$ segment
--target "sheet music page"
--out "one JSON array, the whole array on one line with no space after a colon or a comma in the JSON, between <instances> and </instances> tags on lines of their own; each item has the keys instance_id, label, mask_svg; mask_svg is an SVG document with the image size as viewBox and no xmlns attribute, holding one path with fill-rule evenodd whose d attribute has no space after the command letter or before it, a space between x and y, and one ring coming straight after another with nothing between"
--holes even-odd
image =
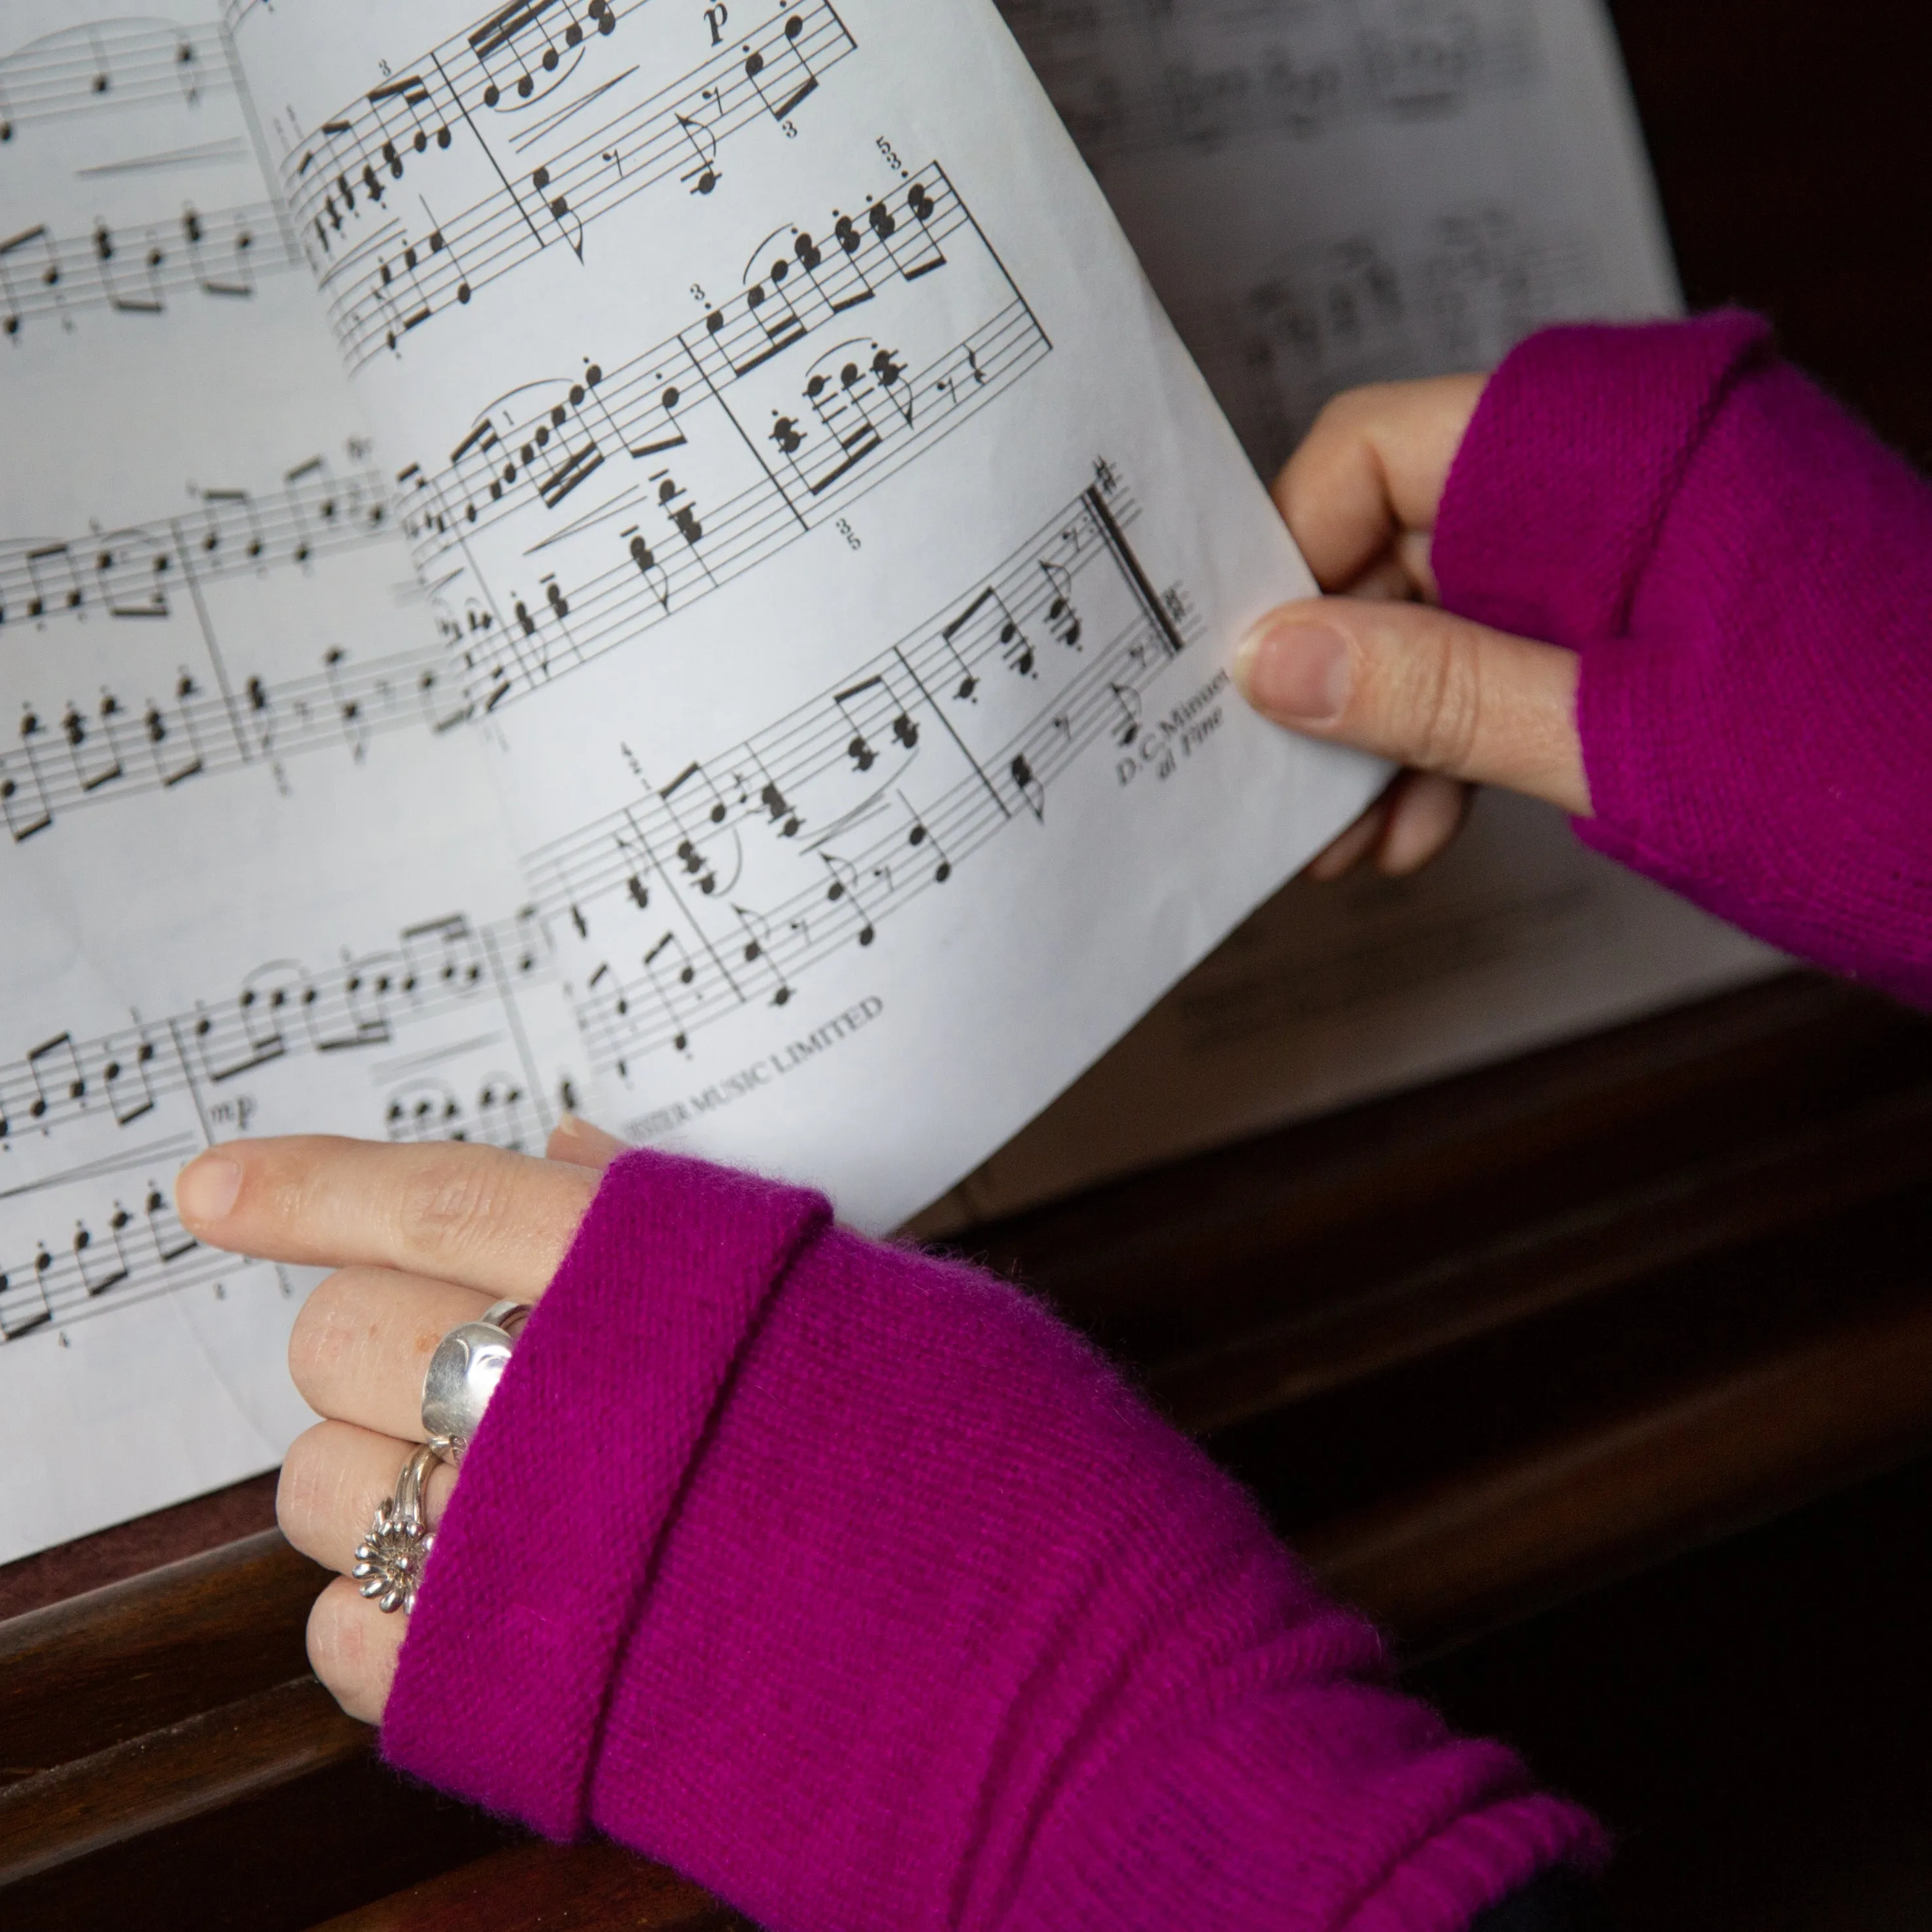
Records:
<instances>
[{"instance_id":1,"label":"sheet music page","mask_svg":"<svg viewBox=\"0 0 1932 1932\"><path fill-rule=\"evenodd\" d=\"M1678 285L1610 25L1596 0L1009 0L1005 10L1258 469L1273 475L1330 395L1358 382L1490 367L1534 328L1564 319L1635 319L1677 312ZM1557 814L1520 800L1486 796L1457 849L1415 878L1291 886L922 1227L935 1232L1339 1105L1626 1018L1777 970L1779 956L1579 846Z\"/></svg>"},{"instance_id":2,"label":"sheet music page","mask_svg":"<svg viewBox=\"0 0 1932 1932\"><path fill-rule=\"evenodd\" d=\"M540 922L530 917L485 749L471 732L369 439L374 416L344 379L308 271L260 165L231 50L209 9L134 18L64 0L0 0L0 1562L272 1466L309 1418L286 1378L285 1338L306 1280L197 1248L172 1215L172 1176L205 1144L238 1133L322 1130L394 1138L453 1132L537 1147L578 1067L579 1045Z\"/></svg>"},{"instance_id":3,"label":"sheet music page","mask_svg":"<svg viewBox=\"0 0 1932 1932\"><path fill-rule=\"evenodd\" d=\"M293 223L365 412L382 424L406 536L512 803L530 899L559 952L610 1121L628 1135L822 1184L860 1225L892 1226L1004 1140L1368 800L1383 778L1372 762L1300 744L1256 722L1228 688L1225 653L1247 622L1310 580L1022 57L987 0L605 0L496 8L284 1L246 10L236 31Z\"/></svg>"}]
</instances>

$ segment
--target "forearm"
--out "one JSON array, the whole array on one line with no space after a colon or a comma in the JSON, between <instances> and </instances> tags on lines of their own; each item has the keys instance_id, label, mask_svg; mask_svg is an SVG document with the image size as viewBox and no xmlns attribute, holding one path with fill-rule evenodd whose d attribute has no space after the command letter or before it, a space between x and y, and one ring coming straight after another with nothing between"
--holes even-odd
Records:
<instances>
[{"instance_id":1,"label":"forearm","mask_svg":"<svg viewBox=\"0 0 1932 1932\"><path fill-rule=\"evenodd\" d=\"M1932 1005L1932 488L1771 352L1763 326L1734 314L1682 326L1550 330L1520 348L1490 384L1450 476L1432 553L1444 604L1462 616L1570 647L1582 656L1576 712L1594 815L1578 824L1585 839L1776 945Z\"/></svg>"},{"instance_id":2,"label":"forearm","mask_svg":"<svg viewBox=\"0 0 1932 1932\"><path fill-rule=\"evenodd\" d=\"M1325 1604L1236 1488L1142 1406L1088 1348L1004 1283L827 1228L809 1198L643 1155L620 1163L520 1345L452 1502L388 1710L385 1744L403 1766L562 1834L594 1825L704 1880L777 1932L878 1927L1335 1927L1456 1932L1540 1869L1597 1854L1598 1838L1581 1814L1534 1792L1506 1752L1450 1739L1429 1713L1384 1688L1382 1647L1364 1624ZM470 1702L468 1659L493 1657L488 1708ZM554 1491L568 1480L590 1499L580 1511Z\"/></svg>"}]
</instances>

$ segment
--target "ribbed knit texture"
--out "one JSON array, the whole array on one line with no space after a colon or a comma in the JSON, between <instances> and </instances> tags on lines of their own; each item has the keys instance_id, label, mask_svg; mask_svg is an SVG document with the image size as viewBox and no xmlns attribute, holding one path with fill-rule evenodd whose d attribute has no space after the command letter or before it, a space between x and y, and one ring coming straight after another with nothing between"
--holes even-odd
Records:
<instances>
[{"instance_id":1,"label":"ribbed knit texture","mask_svg":"<svg viewBox=\"0 0 1932 1932\"><path fill-rule=\"evenodd\" d=\"M1444 606L1501 628L1570 646L1582 655L1578 719L1595 817L1576 824L1584 840L1770 943L1922 1005L1932 1005L1932 487L1772 352L1762 322L1729 312L1686 324L1552 329L1520 346L1491 380L1450 474L1432 546Z\"/></svg>"},{"instance_id":2,"label":"ribbed knit texture","mask_svg":"<svg viewBox=\"0 0 1932 1932\"><path fill-rule=\"evenodd\" d=\"M1185 1925L1228 1932L1458 1932L1540 1869L1600 1859L1601 1836L1582 1813L1534 1790L1506 1750L1451 1738L1430 1712L1387 1688L1384 1648L1369 1626L1324 1601L1238 1486L1148 1409L1091 1348L1006 1283L832 1228L817 1198L661 1154L636 1153L616 1163L500 1386L440 1532L385 1719L384 1749L404 1769L562 1837L592 1826L704 1882L772 1932L1169 1932Z\"/></svg>"}]
</instances>

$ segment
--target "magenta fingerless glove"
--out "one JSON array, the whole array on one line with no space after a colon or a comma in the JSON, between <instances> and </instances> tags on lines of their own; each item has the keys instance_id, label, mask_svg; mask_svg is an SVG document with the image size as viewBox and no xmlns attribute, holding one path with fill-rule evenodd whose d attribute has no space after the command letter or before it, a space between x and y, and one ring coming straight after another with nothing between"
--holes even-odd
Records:
<instances>
[{"instance_id":1,"label":"magenta fingerless glove","mask_svg":"<svg viewBox=\"0 0 1932 1932\"><path fill-rule=\"evenodd\" d=\"M613 1168L553 1286L529 1323L462 1471L407 1636L382 1735L392 1762L558 1838L594 1827L698 1879L774 1932L1456 1932L1540 1870L1600 1858L1601 1835L1582 1813L1536 1791L1506 1750L1452 1738L1430 1711L1388 1688L1383 1646L1366 1624L1324 1601L1238 1486L1144 1406L1093 1349L1006 1282L832 1228L818 1198L647 1151Z\"/></svg>"},{"instance_id":2,"label":"magenta fingerless glove","mask_svg":"<svg viewBox=\"0 0 1932 1932\"><path fill-rule=\"evenodd\" d=\"M1772 944L1922 1005L1932 1005L1932 486L1773 354L1764 323L1732 311L1678 325L1553 328L1520 346L1490 382L1451 472L1432 552L1447 608L1581 653L1578 720L1595 816L1576 824L1585 841Z\"/></svg>"}]
</instances>

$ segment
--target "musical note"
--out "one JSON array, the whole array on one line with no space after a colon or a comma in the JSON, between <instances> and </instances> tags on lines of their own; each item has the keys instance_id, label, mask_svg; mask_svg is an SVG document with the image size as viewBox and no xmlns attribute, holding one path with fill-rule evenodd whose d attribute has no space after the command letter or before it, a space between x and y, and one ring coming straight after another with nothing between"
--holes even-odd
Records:
<instances>
[{"instance_id":1,"label":"musical note","mask_svg":"<svg viewBox=\"0 0 1932 1932\"><path fill-rule=\"evenodd\" d=\"M44 622L81 613L97 602L113 618L146 619L170 615L167 584L186 566L206 581L242 575L267 567L304 564L328 554L383 540L390 532L390 506L380 478L365 472L340 479L317 458L290 470L279 490L260 496L239 490L209 488L198 492L196 512L166 524L124 530L84 541L0 542L0 631L13 622Z\"/></svg>"},{"instance_id":2,"label":"musical note","mask_svg":"<svg viewBox=\"0 0 1932 1932\"><path fill-rule=\"evenodd\" d=\"M543 16L555 12L551 0L514 0L470 32L467 44L479 72L485 76L479 98L482 106L494 110L530 105L569 79L574 64L569 61L584 45L587 34L567 2L560 8L566 22L560 35L554 32L554 20L546 27ZM618 17L609 0L592 0L586 11L592 32L606 38L615 32Z\"/></svg>"},{"instance_id":3,"label":"musical note","mask_svg":"<svg viewBox=\"0 0 1932 1932\"><path fill-rule=\"evenodd\" d=\"M696 969L682 942L668 931L643 955L642 964L658 1001L672 1022L671 1046L678 1052L688 1051L689 1037L680 1015L679 997L670 988L690 988L696 977Z\"/></svg>"},{"instance_id":4,"label":"musical note","mask_svg":"<svg viewBox=\"0 0 1932 1932\"><path fill-rule=\"evenodd\" d=\"M781 38L760 46L746 43L743 48L743 72L773 121L783 123L818 86L818 79L802 45L806 24L802 16L794 13L784 20Z\"/></svg>"},{"instance_id":5,"label":"musical note","mask_svg":"<svg viewBox=\"0 0 1932 1932\"><path fill-rule=\"evenodd\" d=\"M50 311L58 304L57 292L61 278L60 251L44 224L38 224L0 242L0 328L9 337L18 335L26 314ZM37 304L31 292L23 297L21 287L31 291L37 286L44 293Z\"/></svg>"},{"instance_id":6,"label":"musical note","mask_svg":"<svg viewBox=\"0 0 1932 1932\"><path fill-rule=\"evenodd\" d=\"M770 983L770 1004L781 1007L790 1001L793 990L772 952L771 922L750 908L734 904L732 909L742 927L742 957L747 966L760 968L769 976Z\"/></svg>"},{"instance_id":7,"label":"musical note","mask_svg":"<svg viewBox=\"0 0 1932 1932\"><path fill-rule=\"evenodd\" d=\"M119 255L112 233L105 222L97 222L92 234L94 254L99 267L100 279L109 307L119 312L153 314L162 314L165 306L157 272L163 259L160 252L151 248L146 257L146 280L132 293L122 286L116 264Z\"/></svg>"},{"instance_id":8,"label":"musical note","mask_svg":"<svg viewBox=\"0 0 1932 1932\"><path fill-rule=\"evenodd\" d=\"M848 862L823 850L818 855L830 876L824 895L828 902L841 907L852 918L856 943L862 946L870 946L876 939L876 926L859 892L857 869Z\"/></svg>"},{"instance_id":9,"label":"musical note","mask_svg":"<svg viewBox=\"0 0 1932 1932\"><path fill-rule=\"evenodd\" d=\"M1045 790L1026 753L1016 753L1009 763L1008 771L1011 780L1036 818L1044 818Z\"/></svg>"},{"instance_id":10,"label":"musical note","mask_svg":"<svg viewBox=\"0 0 1932 1932\"><path fill-rule=\"evenodd\" d=\"M255 293L260 274L278 272L298 265L302 257L286 240L272 206L264 204L202 212L190 208L174 220L117 231L98 221L83 236L57 237L43 224L0 241L0 334L17 336L27 322L98 310L140 316L160 315L176 295L196 293L214 298L248 298Z\"/></svg>"},{"instance_id":11,"label":"musical note","mask_svg":"<svg viewBox=\"0 0 1932 1932\"><path fill-rule=\"evenodd\" d=\"M938 856L932 874L934 883L943 884L949 881L952 875L952 863L944 848L908 805L907 810L914 820L907 831L907 844L915 849L931 844Z\"/></svg>"},{"instance_id":12,"label":"musical note","mask_svg":"<svg viewBox=\"0 0 1932 1932\"><path fill-rule=\"evenodd\" d=\"M158 1186L149 1189L145 1203L145 1216L158 1260L165 1266L177 1261L195 1249L199 1244L185 1230L175 1214L171 1197Z\"/></svg>"},{"instance_id":13,"label":"musical note","mask_svg":"<svg viewBox=\"0 0 1932 1932\"><path fill-rule=\"evenodd\" d=\"M1084 628L1072 596L1071 576L1063 564L1043 559L1040 567L1046 578L1052 592L1046 613L1046 621L1057 640L1068 649L1078 650Z\"/></svg>"},{"instance_id":14,"label":"musical note","mask_svg":"<svg viewBox=\"0 0 1932 1932\"><path fill-rule=\"evenodd\" d=\"M117 700L110 694L102 698L98 724L91 726L73 704L68 705L63 717L62 728L74 778L83 794L92 793L123 776L124 768L114 728L119 708Z\"/></svg>"},{"instance_id":15,"label":"musical note","mask_svg":"<svg viewBox=\"0 0 1932 1932\"><path fill-rule=\"evenodd\" d=\"M787 530L800 533L851 490L868 486L944 424L920 421L910 379L890 355L868 346L865 386L899 406L842 450L827 448L823 473L772 502L772 478L760 470L742 495L709 510L683 487L682 454L699 437L714 462L721 448L716 431L696 426L724 417L732 452L755 432L757 400L738 405L731 393L770 368L775 381L784 352L856 307L913 287L948 262L988 284L1009 304L967 354L994 393L1046 346L943 172L934 167L889 196L867 196L864 219L836 214L824 247L802 226L774 232L752 256L746 286L677 337L615 368L588 358L574 379L519 388L479 413L439 472L413 463L400 472L404 527L426 574L467 537L536 509L565 520L523 544L526 556L614 522L621 562L561 594L587 621L562 633L545 630L545 604L509 586L490 601L513 616L512 634L464 640L475 701L487 708L512 695L518 674L542 680L634 632L640 605L665 616L724 580L702 540L713 523L740 532L752 519L754 542L732 547L727 571L752 567ZM625 475L624 458L650 466L645 480L663 521L640 519L638 480ZM782 419L772 431L782 443L793 426Z\"/></svg>"},{"instance_id":16,"label":"musical note","mask_svg":"<svg viewBox=\"0 0 1932 1932\"><path fill-rule=\"evenodd\" d=\"M956 877L959 864L1013 824L1043 823L1051 790L1096 747L1136 741L1145 730L1144 693L1181 645L1132 547L1136 502L1115 470L1103 467L1095 484L944 613L823 694L732 749L691 760L670 785L527 858L538 910L598 949L578 1007L597 1064L627 1082L656 1049L696 1053L702 1026L752 1002L789 1003L810 968L843 946L872 946L891 916ZM651 937L627 971L620 932L643 916ZM1030 639L1072 634L1076 609L1081 631L1071 648L1042 656ZM1031 656L1026 675L989 676Z\"/></svg>"},{"instance_id":17,"label":"musical note","mask_svg":"<svg viewBox=\"0 0 1932 1932\"><path fill-rule=\"evenodd\" d=\"M0 768L0 808L13 840L17 844L49 828L53 822L53 813L34 754L34 743L41 729L37 714L30 707L23 713L18 729L21 751Z\"/></svg>"},{"instance_id":18,"label":"musical note","mask_svg":"<svg viewBox=\"0 0 1932 1932\"><path fill-rule=\"evenodd\" d=\"M28 1052L24 1065L34 1096L26 1109L27 1119L37 1124L44 1122L50 1113L67 1106L80 1107L85 1101L87 1089L75 1045L70 1034L64 1033Z\"/></svg>"},{"instance_id":19,"label":"musical note","mask_svg":"<svg viewBox=\"0 0 1932 1932\"><path fill-rule=\"evenodd\" d=\"M28 129L83 116L136 107L172 104L192 110L212 95L234 92L237 79L221 35L208 28L130 20L58 30L0 58L0 145L9 144Z\"/></svg>"},{"instance_id":20,"label":"musical note","mask_svg":"<svg viewBox=\"0 0 1932 1932\"><path fill-rule=\"evenodd\" d=\"M10 1342L52 1323L55 1316L46 1279L53 1266L53 1258L44 1244L40 1244L24 1283L17 1269L0 1271L0 1342Z\"/></svg>"},{"instance_id":21,"label":"musical note","mask_svg":"<svg viewBox=\"0 0 1932 1932\"><path fill-rule=\"evenodd\" d=\"M710 796L708 810L700 805L700 811L713 827L724 824L730 808L702 766L693 762L657 795L670 816L676 834L674 854L686 877L704 896L711 896L719 890L720 872L712 848L701 832L694 837L682 814L677 795L688 785ZM727 866L725 883L728 887L735 876L735 867Z\"/></svg>"},{"instance_id":22,"label":"musical note","mask_svg":"<svg viewBox=\"0 0 1932 1932\"><path fill-rule=\"evenodd\" d=\"M510 1077L500 1074L488 1077L478 1093L473 1111L473 1125L464 1126L455 1137L466 1140L477 1139L514 1151L540 1153L546 1136L544 1120L521 1087Z\"/></svg>"},{"instance_id":23,"label":"musical note","mask_svg":"<svg viewBox=\"0 0 1932 1932\"><path fill-rule=\"evenodd\" d=\"M154 1111L157 1102L152 1076L155 1060L155 1048L152 1040L143 1034L128 1053L110 1041L104 1051L104 1078L111 1110L117 1125L124 1128Z\"/></svg>"},{"instance_id":24,"label":"musical note","mask_svg":"<svg viewBox=\"0 0 1932 1932\"><path fill-rule=\"evenodd\" d=\"M426 1078L409 1083L392 1096L385 1111L385 1130L390 1142L417 1144L437 1140L465 1138L460 1124L464 1112L452 1089L440 1079Z\"/></svg>"},{"instance_id":25,"label":"musical note","mask_svg":"<svg viewBox=\"0 0 1932 1932\"><path fill-rule=\"evenodd\" d=\"M856 774L868 774L880 756L868 736L864 719L868 712L874 722L872 728L882 739L888 736L902 752L909 754L916 749L920 738L920 724L910 709L900 700L885 673L870 676L855 686L834 694L833 702L851 725L853 733L845 753Z\"/></svg>"},{"instance_id":26,"label":"musical note","mask_svg":"<svg viewBox=\"0 0 1932 1932\"><path fill-rule=\"evenodd\" d=\"M796 112L855 44L829 0L811 0L772 14L736 46L722 49L669 88L653 83L637 68L607 75L590 50L610 43L626 10L603 1L581 17L560 3L508 6L404 67L400 78L338 112L296 144L284 166L284 185L352 370L383 350L399 350L414 331L479 295L558 242L581 257L598 219L663 181L706 196L717 188L726 142ZM429 161L470 200L458 211L421 227L392 193L415 160ZM380 247L362 245L354 231L379 223ZM587 132L576 125L578 112L594 105L598 120Z\"/></svg>"},{"instance_id":27,"label":"musical note","mask_svg":"<svg viewBox=\"0 0 1932 1932\"><path fill-rule=\"evenodd\" d=\"M136 620L166 619L172 614L166 584L172 562L169 542L142 530L114 532L101 539L93 555L92 569L95 593L111 618ZM4 586L7 572L4 547L0 547L0 586Z\"/></svg>"},{"instance_id":28,"label":"musical note","mask_svg":"<svg viewBox=\"0 0 1932 1932\"><path fill-rule=\"evenodd\" d=\"M105 1240L99 1242L85 1222L77 1223L72 1239L72 1251L84 1296L94 1299L129 1281L131 1272L122 1237L132 1216L118 1207L107 1224ZM178 1256L164 1256L164 1260Z\"/></svg>"},{"instance_id":29,"label":"musical note","mask_svg":"<svg viewBox=\"0 0 1932 1932\"><path fill-rule=\"evenodd\" d=\"M675 115L676 126L691 153L691 161L680 171L679 178L693 195L707 196L715 190L719 178L717 167L718 138L713 124L722 112L722 102L718 88L702 88L689 113L680 111Z\"/></svg>"}]
</instances>

